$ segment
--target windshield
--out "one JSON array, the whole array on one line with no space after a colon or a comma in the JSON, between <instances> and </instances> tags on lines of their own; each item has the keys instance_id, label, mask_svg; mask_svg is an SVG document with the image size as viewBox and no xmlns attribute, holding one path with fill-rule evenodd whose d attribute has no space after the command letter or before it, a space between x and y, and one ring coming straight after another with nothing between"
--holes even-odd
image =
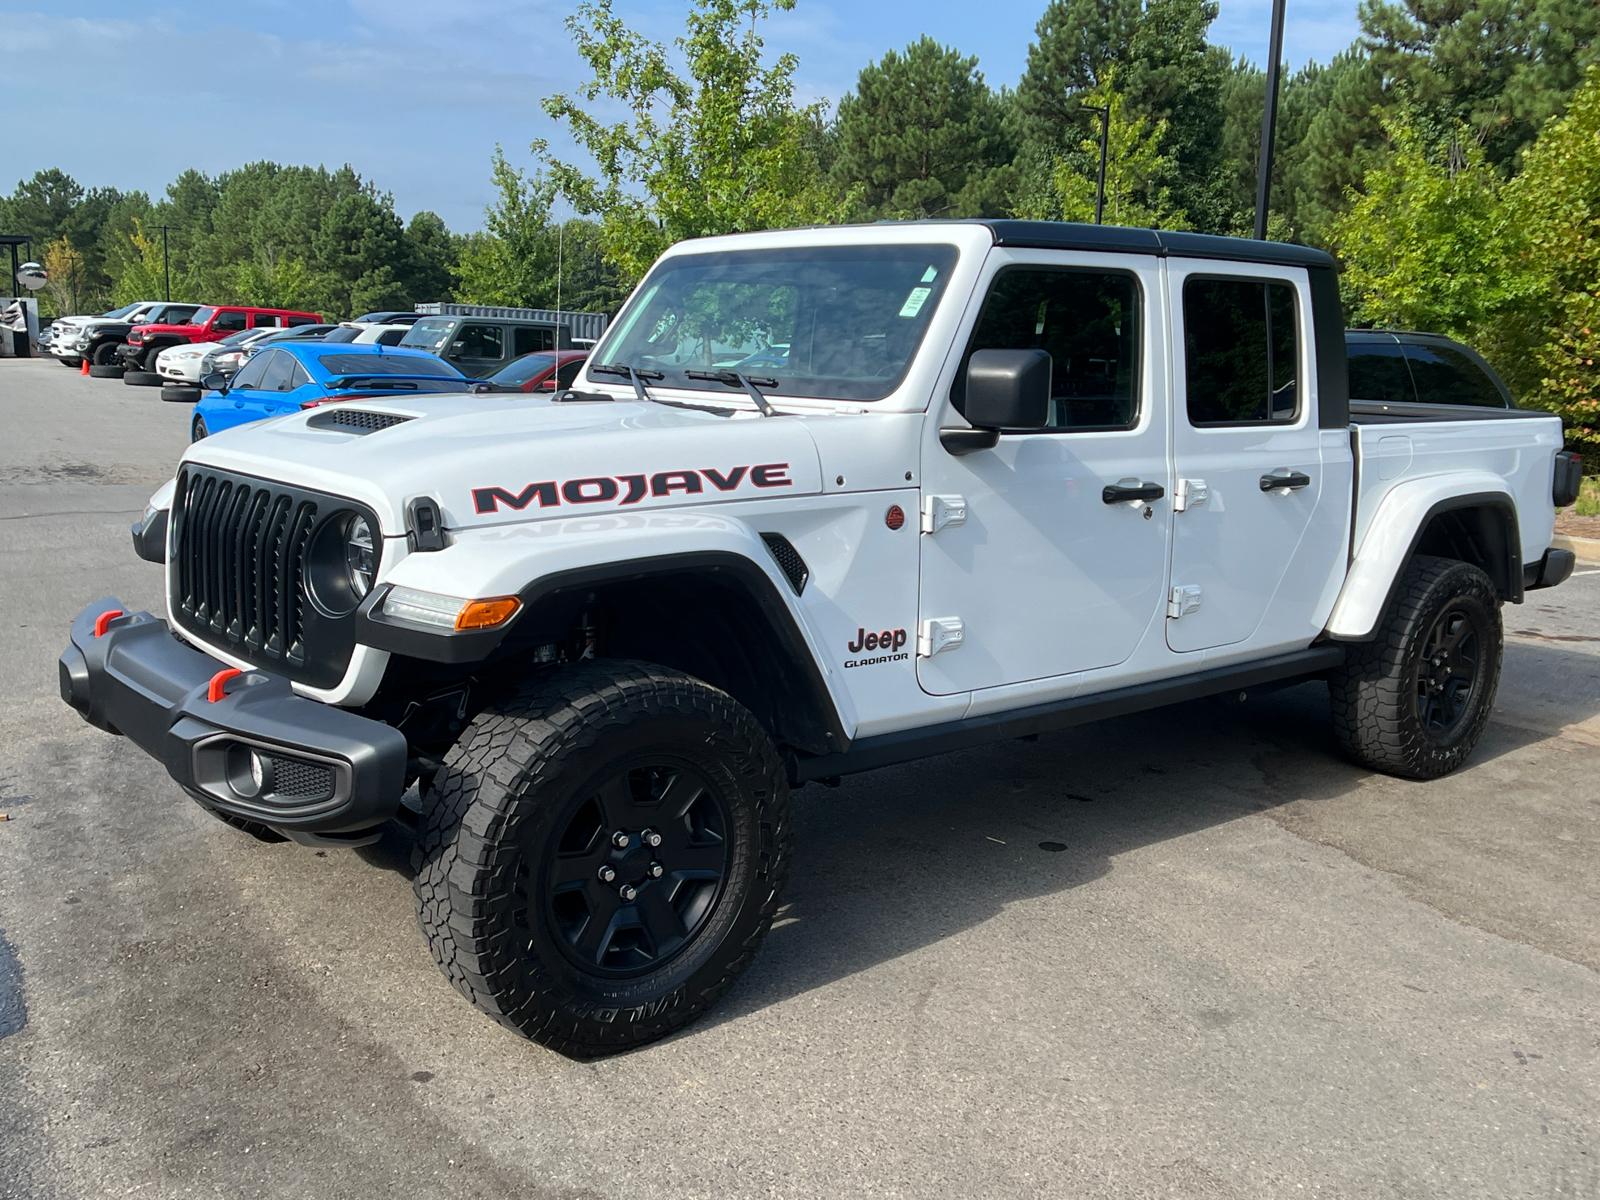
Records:
<instances>
[{"instance_id":1,"label":"windshield","mask_svg":"<svg viewBox=\"0 0 1600 1200\"><path fill-rule=\"evenodd\" d=\"M677 256L658 265L599 356L591 361L660 373L666 387L729 392L721 382L691 379L690 373L730 370L777 381L777 394L848 400L878 400L891 393L902 379L941 300L958 251L950 245L828 247ZM615 377L589 370L590 379L615 381Z\"/></svg>"},{"instance_id":2,"label":"windshield","mask_svg":"<svg viewBox=\"0 0 1600 1200\"><path fill-rule=\"evenodd\" d=\"M509 385L520 385L554 368L557 362L555 354L534 353L525 355L509 364L491 377L490 382Z\"/></svg>"},{"instance_id":3,"label":"windshield","mask_svg":"<svg viewBox=\"0 0 1600 1200\"><path fill-rule=\"evenodd\" d=\"M446 340L455 324L455 318L431 318L417 321L399 344L403 346L422 349L434 353L444 346Z\"/></svg>"},{"instance_id":4,"label":"windshield","mask_svg":"<svg viewBox=\"0 0 1600 1200\"><path fill-rule=\"evenodd\" d=\"M137 302L113 310L102 315L107 318L120 318L125 317L140 310L143 306L143 302Z\"/></svg>"},{"instance_id":5,"label":"windshield","mask_svg":"<svg viewBox=\"0 0 1600 1200\"><path fill-rule=\"evenodd\" d=\"M421 355L359 354L346 351L323 353L319 358L322 368L333 376L358 375L365 376L388 375L421 376L460 380L464 377L453 367L439 359Z\"/></svg>"}]
</instances>

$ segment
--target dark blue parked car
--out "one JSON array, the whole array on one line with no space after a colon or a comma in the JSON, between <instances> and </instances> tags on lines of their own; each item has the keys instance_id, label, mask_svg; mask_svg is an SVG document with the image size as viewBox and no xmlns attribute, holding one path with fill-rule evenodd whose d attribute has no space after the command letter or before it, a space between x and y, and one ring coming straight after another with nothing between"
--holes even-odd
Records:
<instances>
[{"instance_id":1,"label":"dark blue parked car","mask_svg":"<svg viewBox=\"0 0 1600 1200\"><path fill-rule=\"evenodd\" d=\"M197 441L211 433L333 401L431 392L468 392L471 382L450 364L425 352L371 345L278 343L253 357L230 379L215 374L202 382L207 389L195 408L191 423L192 439Z\"/></svg>"}]
</instances>

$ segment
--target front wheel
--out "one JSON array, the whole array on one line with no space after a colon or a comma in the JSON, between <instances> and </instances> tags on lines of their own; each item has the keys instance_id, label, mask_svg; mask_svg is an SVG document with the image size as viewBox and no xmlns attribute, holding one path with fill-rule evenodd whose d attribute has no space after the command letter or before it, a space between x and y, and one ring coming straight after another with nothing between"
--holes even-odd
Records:
<instances>
[{"instance_id":1,"label":"front wheel","mask_svg":"<svg viewBox=\"0 0 1600 1200\"><path fill-rule=\"evenodd\" d=\"M786 772L769 738L750 713L725 693L690 677L648 664L608 660L557 671L479 716L447 757L424 802L415 887L420 925L444 974L473 1004L502 1024L570 1057L585 1058L622 1051L662 1038L707 1010L752 961L771 923L788 869L791 828Z\"/></svg>"},{"instance_id":2,"label":"front wheel","mask_svg":"<svg viewBox=\"0 0 1600 1200\"><path fill-rule=\"evenodd\" d=\"M204 418L197 416L192 420L191 431L191 438L192 442L198 442L208 436L208 430Z\"/></svg>"},{"instance_id":3,"label":"front wheel","mask_svg":"<svg viewBox=\"0 0 1600 1200\"><path fill-rule=\"evenodd\" d=\"M1345 666L1329 678L1335 730L1346 749L1366 767L1412 779L1434 779L1457 769L1476 746L1488 720L1499 682L1503 649L1503 634L1497 589L1481 569L1463 561L1418 555L1406 568L1372 642L1351 646Z\"/></svg>"},{"instance_id":4,"label":"front wheel","mask_svg":"<svg viewBox=\"0 0 1600 1200\"><path fill-rule=\"evenodd\" d=\"M94 349L92 359L92 365L101 366L120 366L121 364L118 354L119 343L111 341L100 342Z\"/></svg>"}]
</instances>

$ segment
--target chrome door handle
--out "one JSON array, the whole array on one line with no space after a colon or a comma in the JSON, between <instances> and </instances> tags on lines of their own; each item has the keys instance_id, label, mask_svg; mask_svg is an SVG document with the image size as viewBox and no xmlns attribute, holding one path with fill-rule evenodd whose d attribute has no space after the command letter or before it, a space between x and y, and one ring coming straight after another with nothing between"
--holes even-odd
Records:
<instances>
[{"instance_id":1,"label":"chrome door handle","mask_svg":"<svg viewBox=\"0 0 1600 1200\"><path fill-rule=\"evenodd\" d=\"M1163 487L1152 482L1141 482L1133 485L1119 484L1105 486L1102 492L1103 502L1108 505L1125 502L1147 502L1161 499L1165 494Z\"/></svg>"},{"instance_id":2,"label":"chrome door handle","mask_svg":"<svg viewBox=\"0 0 1600 1200\"><path fill-rule=\"evenodd\" d=\"M1270 492L1276 490L1298 490L1309 486L1312 480L1308 475L1300 472L1276 472L1260 476L1260 487L1263 492Z\"/></svg>"}]
</instances>

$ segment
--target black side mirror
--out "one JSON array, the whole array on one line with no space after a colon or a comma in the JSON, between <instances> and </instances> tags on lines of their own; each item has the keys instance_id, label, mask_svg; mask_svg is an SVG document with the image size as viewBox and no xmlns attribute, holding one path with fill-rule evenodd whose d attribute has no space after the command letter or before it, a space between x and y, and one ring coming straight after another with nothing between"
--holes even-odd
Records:
<instances>
[{"instance_id":1,"label":"black side mirror","mask_svg":"<svg viewBox=\"0 0 1600 1200\"><path fill-rule=\"evenodd\" d=\"M992 349L977 351L971 356L965 377L965 416L974 428L942 430L941 443L950 453L960 455L995 446L1001 429L1035 429L1045 427L1049 419L1053 365L1051 357L1045 350L1009 350Z\"/></svg>"},{"instance_id":2,"label":"black side mirror","mask_svg":"<svg viewBox=\"0 0 1600 1200\"><path fill-rule=\"evenodd\" d=\"M990 349L977 351L972 355L967 369L965 416L973 426L989 429L1037 429L1047 425L1051 400L1052 360L1048 352L1041 350L1006 350Z\"/></svg>"},{"instance_id":3,"label":"black side mirror","mask_svg":"<svg viewBox=\"0 0 1600 1200\"><path fill-rule=\"evenodd\" d=\"M229 383L229 376L219 372L215 372L204 377L201 382L204 389L226 393Z\"/></svg>"}]
</instances>

